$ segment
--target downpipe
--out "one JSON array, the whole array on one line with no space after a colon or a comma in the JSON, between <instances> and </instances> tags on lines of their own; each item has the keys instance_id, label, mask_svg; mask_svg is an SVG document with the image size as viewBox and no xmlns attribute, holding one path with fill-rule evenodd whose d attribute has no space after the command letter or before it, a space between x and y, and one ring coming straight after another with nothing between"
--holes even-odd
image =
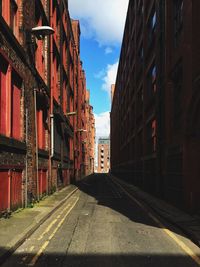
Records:
<instances>
[{"instance_id":1,"label":"downpipe","mask_svg":"<svg viewBox=\"0 0 200 267\"><path fill-rule=\"evenodd\" d=\"M34 102L35 118L35 137L36 153L36 181L37 197L38 202L39 200L39 184L38 169L38 134L37 119L37 103L36 88L34 88Z\"/></svg>"}]
</instances>

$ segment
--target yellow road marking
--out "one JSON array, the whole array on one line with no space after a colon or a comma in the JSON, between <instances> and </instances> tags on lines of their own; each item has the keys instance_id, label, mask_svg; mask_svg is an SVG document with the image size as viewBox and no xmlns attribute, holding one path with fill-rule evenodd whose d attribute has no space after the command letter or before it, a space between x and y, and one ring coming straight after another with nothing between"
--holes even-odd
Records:
<instances>
[{"instance_id":1,"label":"yellow road marking","mask_svg":"<svg viewBox=\"0 0 200 267\"><path fill-rule=\"evenodd\" d=\"M181 249L185 252L200 266L200 257L195 254L185 243L181 240L170 230L165 227L152 213L148 212L147 212L148 216L152 218L154 222L156 222L161 229L176 242ZM117 183L120 188L138 205L145 211L147 211L148 210L144 207L142 203L141 203L125 190L118 182L114 181L116 183Z\"/></svg>"},{"instance_id":2,"label":"yellow road marking","mask_svg":"<svg viewBox=\"0 0 200 267\"><path fill-rule=\"evenodd\" d=\"M51 222L51 223L47 228L37 240L40 241L44 236L45 235L49 232L52 227L57 221L65 211L70 205L69 203L62 211L60 214L59 212L59 214L54 221ZM75 189L71 192L71 196L76 190L77 192L77 188Z\"/></svg>"},{"instance_id":3,"label":"yellow road marking","mask_svg":"<svg viewBox=\"0 0 200 267\"><path fill-rule=\"evenodd\" d=\"M28 266L34 266L41 255L48 245L50 241L53 237L64 222L66 218L69 214L71 211L75 206L79 199L79 196L67 212L63 218L59 223L57 227L55 228L53 232L49 237L47 241L45 241L45 242L37 253L32 259L30 263L29 262Z\"/></svg>"},{"instance_id":4,"label":"yellow road marking","mask_svg":"<svg viewBox=\"0 0 200 267\"><path fill-rule=\"evenodd\" d=\"M22 262L21 263L25 262L29 255L27 255L22 258ZM35 246L31 246L31 247L28 252L29 253L33 251L34 247Z\"/></svg>"},{"instance_id":5,"label":"yellow road marking","mask_svg":"<svg viewBox=\"0 0 200 267\"><path fill-rule=\"evenodd\" d=\"M50 230L60 217L70 205L71 204L68 204L65 209L63 209L61 213L55 218L57 219L54 219L42 234L37 240L39 241L40 240L44 237L44 235L48 233Z\"/></svg>"},{"instance_id":6,"label":"yellow road marking","mask_svg":"<svg viewBox=\"0 0 200 267\"><path fill-rule=\"evenodd\" d=\"M37 253L33 258L29 264L27 265L30 266L34 266L40 256L48 245L49 243L49 241L45 241L45 242Z\"/></svg>"}]
</instances>

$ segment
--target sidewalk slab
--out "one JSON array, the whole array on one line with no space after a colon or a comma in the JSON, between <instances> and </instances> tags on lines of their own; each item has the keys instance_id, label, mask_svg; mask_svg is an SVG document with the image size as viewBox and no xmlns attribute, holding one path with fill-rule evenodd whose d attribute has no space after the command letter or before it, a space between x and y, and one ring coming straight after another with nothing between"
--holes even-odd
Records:
<instances>
[{"instance_id":1,"label":"sidewalk slab","mask_svg":"<svg viewBox=\"0 0 200 267\"><path fill-rule=\"evenodd\" d=\"M47 219L52 215L54 211L60 207L66 200L68 198L77 190L77 187L73 185L69 185L61 190L56 192L52 195L48 196L35 205L33 208L26 208L12 213L11 217L8 219L1 218L0 221L0 264L2 264L6 259L15 250Z\"/></svg>"},{"instance_id":2,"label":"sidewalk slab","mask_svg":"<svg viewBox=\"0 0 200 267\"><path fill-rule=\"evenodd\" d=\"M128 192L137 198L141 200L153 210L163 218L177 227L186 235L197 245L200 247L200 220L198 217L190 215L183 211L182 211L166 202L147 193L143 191L137 187L122 180L110 174L110 177L115 180L124 187L125 187Z\"/></svg>"}]
</instances>

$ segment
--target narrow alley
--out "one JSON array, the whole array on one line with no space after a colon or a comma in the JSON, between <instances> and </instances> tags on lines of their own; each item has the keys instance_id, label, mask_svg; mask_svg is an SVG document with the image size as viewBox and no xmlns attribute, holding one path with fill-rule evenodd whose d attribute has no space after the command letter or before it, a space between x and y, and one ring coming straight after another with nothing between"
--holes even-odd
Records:
<instances>
[{"instance_id":1,"label":"narrow alley","mask_svg":"<svg viewBox=\"0 0 200 267\"><path fill-rule=\"evenodd\" d=\"M64 204L53 213L51 217L44 222L13 254L4 264L3 267L20 266L94 266L115 266L119 267L132 266L136 267L151 266L167 267L170 266L177 267L181 266L188 267L192 267L199 266L198 260L198 256L193 258L185 252L192 251L197 254L199 249L178 230L161 219L145 205L139 200L133 201L125 192L123 187L117 184L116 180L105 174L94 174L87 177L78 184L78 189L66 200ZM166 231L164 227L171 229ZM182 244L184 244L184 252Z\"/></svg>"}]
</instances>

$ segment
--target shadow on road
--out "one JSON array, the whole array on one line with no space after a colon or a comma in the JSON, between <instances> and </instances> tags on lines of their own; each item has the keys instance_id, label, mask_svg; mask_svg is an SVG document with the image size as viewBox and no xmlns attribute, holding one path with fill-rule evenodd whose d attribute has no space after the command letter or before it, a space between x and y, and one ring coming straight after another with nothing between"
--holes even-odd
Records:
<instances>
[{"instance_id":1,"label":"shadow on road","mask_svg":"<svg viewBox=\"0 0 200 267\"><path fill-rule=\"evenodd\" d=\"M134 222L158 228L161 228L161 226L153 221L148 215L146 211L142 209L133 201L121 190L119 190L117 186L113 184L109 175L105 174L100 174L96 173L86 177L77 184L77 185L81 191L95 198L98 205L102 205L108 207L113 210L121 214ZM172 231L180 235L185 236L185 234L179 229L168 222L167 222ZM150 208L145 205L145 209L146 208L152 212ZM118 192L121 192L119 197Z\"/></svg>"},{"instance_id":2,"label":"shadow on road","mask_svg":"<svg viewBox=\"0 0 200 267\"><path fill-rule=\"evenodd\" d=\"M160 226L153 221L147 214L144 210L135 203L123 192L118 189L111 181L109 176L105 174L94 174L87 177L81 181L77 184L78 188L83 192L95 198L98 205L106 206L115 211L121 214L131 220L135 222L151 226L160 228Z\"/></svg>"},{"instance_id":3,"label":"shadow on road","mask_svg":"<svg viewBox=\"0 0 200 267\"><path fill-rule=\"evenodd\" d=\"M34 255L32 254L22 254L12 256L12 262L7 261L3 266L10 267L37 266L35 267L148 267L195 267L199 266L191 258L178 255L151 255L147 253L145 254L132 255L124 254L109 255L89 254L75 255L58 254L60 253L45 254L39 258L35 265L31 265L30 262Z\"/></svg>"},{"instance_id":4,"label":"shadow on road","mask_svg":"<svg viewBox=\"0 0 200 267\"><path fill-rule=\"evenodd\" d=\"M44 253L38 260L35 265L30 265L31 260L34 256L34 254L21 252L21 253L17 255L15 254L2 265L5 267L31 266L66 267L116 267L169 267L196 267L200 265L198 264L188 256L184 256L184 253L176 256L176 253L170 254L149 253L150 250L143 253L138 249L135 253L130 254L126 253L116 254L99 254L98 251L94 254L86 253L74 254L62 253L64 254L56 253L56 247L54 253ZM159 228L152 220L138 205L134 203L125 195L121 192L119 193L111 184L107 175L101 174L95 174L85 178L84 180L80 181L77 185L81 191L90 196L94 197L98 205L106 206L116 212L121 214L130 220L141 224ZM0 248L0 253L5 252L5 248Z\"/></svg>"}]
</instances>

